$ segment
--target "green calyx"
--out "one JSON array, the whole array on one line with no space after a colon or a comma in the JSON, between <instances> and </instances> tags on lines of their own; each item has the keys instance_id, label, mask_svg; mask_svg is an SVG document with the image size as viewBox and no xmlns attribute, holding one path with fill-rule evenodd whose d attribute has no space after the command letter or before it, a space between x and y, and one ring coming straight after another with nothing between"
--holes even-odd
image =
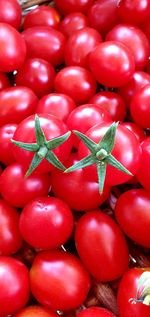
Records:
<instances>
[{"instance_id":1,"label":"green calyx","mask_svg":"<svg viewBox=\"0 0 150 317\"><path fill-rule=\"evenodd\" d=\"M114 166L114 167L123 172L127 174L132 176L132 175L111 153L112 151L114 146L117 127L119 123L113 123L108 129L103 137L98 144L93 141L84 134L78 131L73 131L74 134L80 138L90 151L90 154L78 162L67 169L65 171L66 173L75 171L75 170L86 167L91 165L96 164L99 186L99 190L101 194L103 191L106 174L106 170L107 164Z\"/></svg>"},{"instance_id":2,"label":"green calyx","mask_svg":"<svg viewBox=\"0 0 150 317\"><path fill-rule=\"evenodd\" d=\"M137 287L136 298L133 298L129 300L134 304L139 303L139 302L145 305L149 306L150 304L150 272L148 271L146 271L142 273L139 279Z\"/></svg>"},{"instance_id":3,"label":"green calyx","mask_svg":"<svg viewBox=\"0 0 150 317\"><path fill-rule=\"evenodd\" d=\"M61 163L52 150L56 148L60 145L64 143L69 137L71 133L70 131L61 136L48 141L47 141L44 133L40 125L40 120L38 116L39 115L35 115L35 127L36 143L27 143L16 141L12 139L12 142L17 146L25 150L35 153L32 160L28 170L26 173L26 176L29 176L34 170L42 161L44 159L45 159L54 166L59 169L64 171L65 170L65 166Z\"/></svg>"}]
</instances>

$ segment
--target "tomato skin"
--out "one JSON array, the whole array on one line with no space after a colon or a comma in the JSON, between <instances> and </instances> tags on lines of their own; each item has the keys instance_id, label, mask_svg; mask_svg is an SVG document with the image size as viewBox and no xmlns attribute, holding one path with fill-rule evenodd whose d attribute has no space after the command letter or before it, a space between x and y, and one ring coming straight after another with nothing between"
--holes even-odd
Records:
<instances>
[{"instance_id":1,"label":"tomato skin","mask_svg":"<svg viewBox=\"0 0 150 317\"><path fill-rule=\"evenodd\" d=\"M83 67L88 68L88 64L89 56L90 52L100 43L102 42L102 38L100 34L96 30L92 28L87 27L79 30L74 31L74 32L68 39L65 46L64 56L65 62L67 66L71 66L74 65Z\"/></svg>"},{"instance_id":2,"label":"tomato skin","mask_svg":"<svg viewBox=\"0 0 150 317\"><path fill-rule=\"evenodd\" d=\"M25 17L24 19L23 28L25 29L30 28L36 26L47 26L51 27L57 30L60 22L60 16L58 12L53 8L49 6L41 5L30 11L28 13Z\"/></svg>"},{"instance_id":3,"label":"tomato skin","mask_svg":"<svg viewBox=\"0 0 150 317\"><path fill-rule=\"evenodd\" d=\"M139 141L140 143L146 139L146 136L145 131L136 124L133 122L128 122L126 121L122 123L122 125L132 131L135 135Z\"/></svg>"},{"instance_id":4,"label":"tomato skin","mask_svg":"<svg viewBox=\"0 0 150 317\"><path fill-rule=\"evenodd\" d=\"M138 180L141 184L146 190L150 191L150 168L149 164L150 156L150 137L147 137L141 144L142 153L142 157L138 171L136 176Z\"/></svg>"},{"instance_id":5,"label":"tomato skin","mask_svg":"<svg viewBox=\"0 0 150 317\"><path fill-rule=\"evenodd\" d=\"M101 91L92 97L89 101L89 103L92 103L97 105L107 110L111 117L113 121L123 121L126 115L126 106L124 101L122 97L118 94L114 92L108 91Z\"/></svg>"},{"instance_id":6,"label":"tomato skin","mask_svg":"<svg viewBox=\"0 0 150 317\"><path fill-rule=\"evenodd\" d=\"M52 115L46 113L39 115L40 123L42 129L45 135L46 140L50 140L56 137L58 137L68 132L68 128L65 123L56 117ZM36 143L35 126L35 115L31 115L22 121L18 126L14 134L13 139L19 141L27 143ZM27 171L34 155L34 152L30 152L23 149L13 144L13 153L15 158L17 162L21 163L25 167ZM71 137L69 139L55 149L54 148L54 152L60 161L65 161L69 157L72 146L72 142ZM43 161L39 164L35 170L35 172L39 173L44 173L48 172L55 167L44 158Z\"/></svg>"},{"instance_id":7,"label":"tomato skin","mask_svg":"<svg viewBox=\"0 0 150 317\"><path fill-rule=\"evenodd\" d=\"M38 100L37 96L34 93L30 88L24 87L9 87L0 92L0 126L10 123L18 123L28 116L35 112L35 110Z\"/></svg>"},{"instance_id":8,"label":"tomato skin","mask_svg":"<svg viewBox=\"0 0 150 317\"><path fill-rule=\"evenodd\" d=\"M5 125L1 127L0 128L0 160L4 165L8 165L14 162L15 160L14 156L12 154L12 148L13 146L11 140L13 137L15 130L16 132L17 124L12 124L10 123Z\"/></svg>"},{"instance_id":9,"label":"tomato skin","mask_svg":"<svg viewBox=\"0 0 150 317\"><path fill-rule=\"evenodd\" d=\"M116 279L123 275L123 273L127 270L128 266L129 257L127 244L123 235L119 227L111 218L111 217L98 210L96 211L91 211L83 215L79 220L76 227L75 236L75 241L77 250L80 257L85 266L94 278L95 278L99 281L111 281Z\"/></svg>"},{"instance_id":10,"label":"tomato skin","mask_svg":"<svg viewBox=\"0 0 150 317\"><path fill-rule=\"evenodd\" d=\"M60 32L50 27L42 26L34 26L36 27L29 28L23 31L22 35L26 43L27 49L27 57L30 58L41 58L47 61L53 65L53 66L57 66L61 64L63 62L64 56L65 39L64 35Z\"/></svg>"},{"instance_id":11,"label":"tomato skin","mask_svg":"<svg viewBox=\"0 0 150 317\"><path fill-rule=\"evenodd\" d=\"M91 72L86 69L82 67L76 66L69 66L64 68L58 72L55 78L55 88L56 92L66 94L72 98L77 104L83 104L85 103L95 94L97 85L95 80Z\"/></svg>"},{"instance_id":12,"label":"tomato skin","mask_svg":"<svg viewBox=\"0 0 150 317\"><path fill-rule=\"evenodd\" d=\"M133 189L127 191L120 195L117 201L115 208L115 215L118 222L121 228L129 238L136 242L136 243L141 245L141 246L149 248L150 246L150 239L149 235L150 227L150 218L149 214L150 204L150 193L146 191L143 189Z\"/></svg>"},{"instance_id":13,"label":"tomato skin","mask_svg":"<svg viewBox=\"0 0 150 317\"><path fill-rule=\"evenodd\" d=\"M93 306L94 307L87 308L83 310L80 311L77 315L77 317L115 317L115 315L113 313L109 311L104 308Z\"/></svg>"},{"instance_id":14,"label":"tomato skin","mask_svg":"<svg viewBox=\"0 0 150 317\"><path fill-rule=\"evenodd\" d=\"M136 93L133 97L130 106L130 112L133 119L135 123L137 123L140 127L145 128L150 128L150 84L149 84L145 86L138 91Z\"/></svg>"},{"instance_id":15,"label":"tomato skin","mask_svg":"<svg viewBox=\"0 0 150 317\"><path fill-rule=\"evenodd\" d=\"M52 190L56 197L60 198L68 204L70 208L76 211L88 211L92 209L98 208L108 197L110 192L110 186L105 186L102 195L99 194L99 186L97 181L91 179L91 176L87 173L85 169L79 169L74 172L70 173L63 173L57 170L52 170L50 178L50 182L52 186ZM65 166L69 167L79 161L77 154L73 153L65 163Z\"/></svg>"},{"instance_id":16,"label":"tomato skin","mask_svg":"<svg viewBox=\"0 0 150 317\"><path fill-rule=\"evenodd\" d=\"M1 199L0 200L0 221L1 225L0 236L0 255L9 255L13 254L17 252L21 246L22 242L22 238L19 229L19 215L16 209L11 206L5 201Z\"/></svg>"},{"instance_id":17,"label":"tomato skin","mask_svg":"<svg viewBox=\"0 0 150 317\"><path fill-rule=\"evenodd\" d=\"M125 84L129 81L133 74L135 69L135 65L134 58L131 51L123 44L119 42L115 41L107 41L100 44L90 53L89 60L89 66L94 76L99 83L109 87L119 87Z\"/></svg>"},{"instance_id":18,"label":"tomato skin","mask_svg":"<svg viewBox=\"0 0 150 317\"><path fill-rule=\"evenodd\" d=\"M15 317L58 317L58 314L57 314L50 310L44 307L36 305L32 305L34 306L29 306L24 308L18 312L18 313L13 316Z\"/></svg>"},{"instance_id":19,"label":"tomato skin","mask_svg":"<svg viewBox=\"0 0 150 317\"><path fill-rule=\"evenodd\" d=\"M136 26L123 24L118 24L108 33L106 37L106 41L117 41L122 43L126 45L130 50L133 54L135 62L135 68L136 70L140 70L144 69L148 62L149 54L150 47L148 39L142 30Z\"/></svg>"},{"instance_id":20,"label":"tomato skin","mask_svg":"<svg viewBox=\"0 0 150 317\"><path fill-rule=\"evenodd\" d=\"M10 72L15 70L21 67L25 60L26 56L26 45L24 40L21 35L15 28L8 24L4 23L0 23L0 45L1 49L0 54L0 71L3 72Z\"/></svg>"},{"instance_id":21,"label":"tomato skin","mask_svg":"<svg viewBox=\"0 0 150 317\"><path fill-rule=\"evenodd\" d=\"M132 268L125 273L119 285L118 294L117 298L118 302L119 313L120 317L130 317L134 316L139 317L143 316L145 317L149 317L150 313L150 306L145 305L141 303L139 303L133 304L131 299L136 298L138 281L141 275L144 271L149 271L150 269L148 268L144 269L140 268Z\"/></svg>"},{"instance_id":22,"label":"tomato skin","mask_svg":"<svg viewBox=\"0 0 150 317\"><path fill-rule=\"evenodd\" d=\"M140 144L134 133L120 124L117 129L116 133L116 137L114 147L112 151L112 155L120 162L134 175L136 174L139 168L142 157ZM107 165L106 170L106 182L111 186L123 183L129 180L132 176L126 174L118 170L111 165ZM94 126L85 133L90 138L95 142L98 143L106 132L110 125L105 123ZM87 147L80 141L78 150L79 160L88 155L89 155L89 151ZM97 170L95 164L85 168L91 176L91 179L97 181Z\"/></svg>"},{"instance_id":23,"label":"tomato skin","mask_svg":"<svg viewBox=\"0 0 150 317\"><path fill-rule=\"evenodd\" d=\"M61 200L54 197L41 197L36 199L35 199L28 203L23 210L20 217L19 225L20 231L25 241L26 241L31 245L36 248L43 249L43 250L50 249L54 249L59 247L66 242L69 238L71 234L73 227L73 218L72 213L68 205Z\"/></svg>"},{"instance_id":24,"label":"tomato skin","mask_svg":"<svg viewBox=\"0 0 150 317\"><path fill-rule=\"evenodd\" d=\"M21 7L17 0L1 0L0 5L0 22L8 23L9 24L13 27L17 29L19 29L21 22Z\"/></svg>"},{"instance_id":25,"label":"tomato skin","mask_svg":"<svg viewBox=\"0 0 150 317\"><path fill-rule=\"evenodd\" d=\"M5 168L0 177L0 192L1 194L12 206L17 207L23 207L31 200L39 196L45 195L45 197L48 193L50 186L49 175L47 174L33 174L28 177L25 177L25 173L26 171L24 167L20 164L18 163L14 163Z\"/></svg>"},{"instance_id":26,"label":"tomato skin","mask_svg":"<svg viewBox=\"0 0 150 317\"><path fill-rule=\"evenodd\" d=\"M62 4L62 1L60 0L55 0L56 6L60 12L66 15L72 12L77 12L86 13L93 2L93 0L64 0Z\"/></svg>"},{"instance_id":27,"label":"tomato skin","mask_svg":"<svg viewBox=\"0 0 150 317\"><path fill-rule=\"evenodd\" d=\"M67 252L59 251L47 251L41 252L36 256L30 271L30 281L31 289L32 293L37 300L42 304L54 310L70 310L79 307L85 300L90 287L90 280L89 275L80 261L73 255Z\"/></svg>"},{"instance_id":28,"label":"tomato skin","mask_svg":"<svg viewBox=\"0 0 150 317\"><path fill-rule=\"evenodd\" d=\"M145 0L143 4L143 0L136 0L132 1L128 0L120 0L119 3L117 10L118 15L121 20L122 21L126 23L130 23L134 25L137 25L142 23L145 19L149 17L150 13L150 4L149 0Z\"/></svg>"},{"instance_id":29,"label":"tomato skin","mask_svg":"<svg viewBox=\"0 0 150 317\"><path fill-rule=\"evenodd\" d=\"M74 12L65 16L61 21L59 27L60 32L61 32L67 37L68 37L74 33L74 31L81 29L88 26L89 24L88 19L85 15L80 12Z\"/></svg>"},{"instance_id":30,"label":"tomato skin","mask_svg":"<svg viewBox=\"0 0 150 317\"><path fill-rule=\"evenodd\" d=\"M29 276L28 271L25 265L21 262L11 257L4 256L0 256L0 268L1 272L0 279L0 286L1 290L0 295L0 315L3 316L12 315L16 313L19 309L23 308L27 302L29 297Z\"/></svg>"},{"instance_id":31,"label":"tomato skin","mask_svg":"<svg viewBox=\"0 0 150 317\"><path fill-rule=\"evenodd\" d=\"M49 94L40 99L37 105L36 113L48 113L54 115L65 122L66 122L67 119L72 110L76 107L76 105L72 98L71 99L68 95L56 93L52 93L50 94Z\"/></svg>"},{"instance_id":32,"label":"tomato skin","mask_svg":"<svg viewBox=\"0 0 150 317\"><path fill-rule=\"evenodd\" d=\"M33 90L34 93L40 98L45 95L53 91L55 75L56 75L54 68L51 64L46 61L42 59L35 58L31 58L31 59L26 60L22 67L19 69L15 77L15 82L17 86L23 86L28 87Z\"/></svg>"}]
</instances>

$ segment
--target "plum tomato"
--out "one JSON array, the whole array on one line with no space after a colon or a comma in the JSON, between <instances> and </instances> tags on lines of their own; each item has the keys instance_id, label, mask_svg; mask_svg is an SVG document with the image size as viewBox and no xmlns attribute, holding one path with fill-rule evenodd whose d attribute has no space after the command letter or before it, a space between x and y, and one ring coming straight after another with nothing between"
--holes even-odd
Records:
<instances>
[{"instance_id":1,"label":"plum tomato","mask_svg":"<svg viewBox=\"0 0 150 317\"><path fill-rule=\"evenodd\" d=\"M74 13L67 14L61 21L59 27L60 32L61 32L67 37L68 37L74 33L74 31L81 29L88 26L89 24L87 16L86 16L80 12L72 12Z\"/></svg>"},{"instance_id":2,"label":"plum tomato","mask_svg":"<svg viewBox=\"0 0 150 317\"><path fill-rule=\"evenodd\" d=\"M0 127L0 163L1 161L4 165L8 165L14 162L15 160L14 156L12 154L12 148L13 146L11 140L13 137L15 131L17 127L17 124L9 123Z\"/></svg>"},{"instance_id":3,"label":"plum tomato","mask_svg":"<svg viewBox=\"0 0 150 317\"><path fill-rule=\"evenodd\" d=\"M135 93L131 101L130 106L130 111L132 118L136 124L143 128L150 128L150 84L148 84L142 88Z\"/></svg>"},{"instance_id":4,"label":"plum tomato","mask_svg":"<svg viewBox=\"0 0 150 317\"><path fill-rule=\"evenodd\" d=\"M80 311L77 315L77 317L115 317L115 315L111 312L104 308L100 307L92 306L94 307L87 308Z\"/></svg>"},{"instance_id":5,"label":"plum tomato","mask_svg":"<svg viewBox=\"0 0 150 317\"><path fill-rule=\"evenodd\" d=\"M20 310L19 311L18 313L13 316L15 317L58 317L59 315L51 310L45 307L38 305L31 305L33 306L28 306Z\"/></svg>"},{"instance_id":6,"label":"plum tomato","mask_svg":"<svg viewBox=\"0 0 150 317\"><path fill-rule=\"evenodd\" d=\"M58 29L60 21L60 16L56 9L50 6L41 5L39 6L38 6L34 9L28 12L28 14L26 14L24 19L23 26L24 29L30 28L36 26L47 26L51 27L55 29Z\"/></svg>"},{"instance_id":7,"label":"plum tomato","mask_svg":"<svg viewBox=\"0 0 150 317\"><path fill-rule=\"evenodd\" d=\"M17 29L19 29L21 24L21 17L22 13L21 11L21 7L18 1L16 0L1 0L0 3L0 22L3 22L9 24L13 27Z\"/></svg>"}]
</instances>

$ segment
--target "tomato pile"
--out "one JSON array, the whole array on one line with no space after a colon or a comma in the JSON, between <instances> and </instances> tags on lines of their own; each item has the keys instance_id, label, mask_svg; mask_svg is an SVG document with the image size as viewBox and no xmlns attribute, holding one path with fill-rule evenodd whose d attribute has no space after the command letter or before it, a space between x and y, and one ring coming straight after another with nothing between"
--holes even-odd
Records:
<instances>
[{"instance_id":1,"label":"tomato pile","mask_svg":"<svg viewBox=\"0 0 150 317\"><path fill-rule=\"evenodd\" d=\"M61 0L49 1L48 5L32 5L35 1L0 0L0 317L150 317L150 122L150 0ZM31 5L27 11L28 1Z\"/></svg>"}]
</instances>

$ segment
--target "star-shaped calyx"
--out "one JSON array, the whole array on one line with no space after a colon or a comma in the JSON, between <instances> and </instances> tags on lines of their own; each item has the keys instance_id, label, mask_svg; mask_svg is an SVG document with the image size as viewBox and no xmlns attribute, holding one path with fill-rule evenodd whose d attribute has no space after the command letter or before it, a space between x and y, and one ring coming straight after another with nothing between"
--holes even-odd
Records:
<instances>
[{"instance_id":1,"label":"star-shaped calyx","mask_svg":"<svg viewBox=\"0 0 150 317\"><path fill-rule=\"evenodd\" d=\"M64 143L69 137L71 133L70 131L69 131L63 135L60 136L47 141L44 133L41 127L40 122L38 115L35 115L35 127L36 143L26 143L17 141L12 139L12 142L17 146L25 150L35 153L32 160L28 170L26 173L26 176L29 176L42 161L44 159L45 159L54 166L59 169L63 171L66 169L65 167L59 160L52 150L56 148L60 145Z\"/></svg>"},{"instance_id":2,"label":"star-shaped calyx","mask_svg":"<svg viewBox=\"0 0 150 317\"><path fill-rule=\"evenodd\" d=\"M92 153L90 154L78 162L67 169L65 171L66 173L75 171L75 170L89 166L93 164L96 164L98 177L99 186L99 190L101 194L103 191L104 183L106 175L106 170L107 164L109 164L127 174L132 175L111 153L114 147L116 132L116 128L117 130L118 123L113 123L108 129L102 139L100 140L98 144L89 138L84 134L78 131L74 130L73 133L80 138L90 151Z\"/></svg>"}]
</instances>

